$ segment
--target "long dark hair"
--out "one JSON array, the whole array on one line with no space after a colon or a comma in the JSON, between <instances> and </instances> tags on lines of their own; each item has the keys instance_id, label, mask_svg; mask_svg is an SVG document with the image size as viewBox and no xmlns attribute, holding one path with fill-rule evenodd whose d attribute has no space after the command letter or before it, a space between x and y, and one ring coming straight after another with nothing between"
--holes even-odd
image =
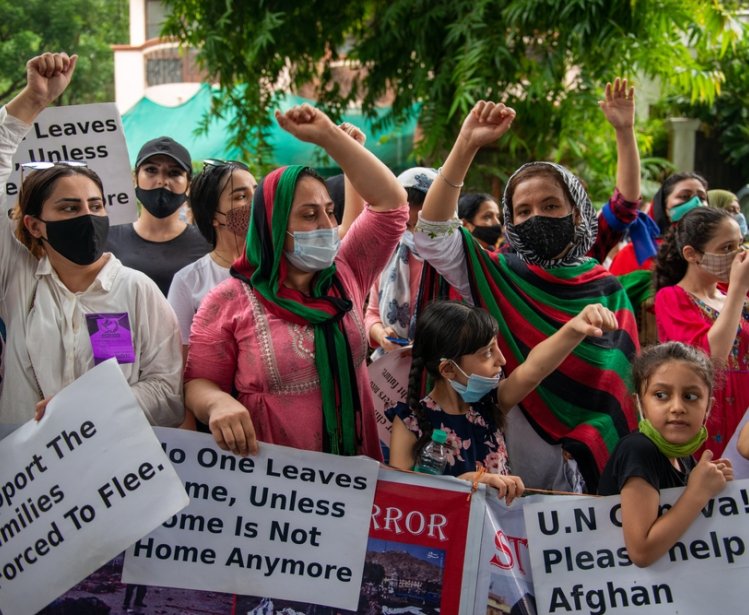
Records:
<instances>
[{"instance_id":1,"label":"long dark hair","mask_svg":"<svg viewBox=\"0 0 749 615\"><path fill-rule=\"evenodd\" d=\"M439 365L443 359L451 359L457 361L461 356L473 353L485 346L498 334L498 323L484 308L474 307L455 301L435 301L428 305L418 317L416 323L408 390L407 402L417 419L422 435L415 444L414 453L417 457L422 448L430 441L433 428L421 405L421 397L426 385L425 375L433 381L441 379ZM504 427L504 420L494 396L488 396L484 400L472 406L498 428Z\"/></svg>"},{"instance_id":2,"label":"long dark hair","mask_svg":"<svg viewBox=\"0 0 749 615\"><path fill-rule=\"evenodd\" d=\"M23 218L27 215L35 217L41 216L43 205L53 191L58 180L64 177L79 175L86 177L95 183L103 197L103 185L100 177L92 170L86 167L71 166L63 163L59 163L49 168L35 171L26 176L22 184L18 202L13 214L14 218L17 222L15 233L17 238L36 258L40 258L44 253L42 241L32 236L23 223Z\"/></svg>"},{"instance_id":3,"label":"long dark hair","mask_svg":"<svg viewBox=\"0 0 749 615\"><path fill-rule=\"evenodd\" d=\"M724 210L707 207L698 207L688 213L676 223L669 228L659 248L654 274L654 286L656 291L663 287L676 285L687 272L688 264L682 253L684 246L691 246L699 252L704 252L704 247L715 235L717 227L727 218L731 218L730 214Z\"/></svg>"}]
</instances>

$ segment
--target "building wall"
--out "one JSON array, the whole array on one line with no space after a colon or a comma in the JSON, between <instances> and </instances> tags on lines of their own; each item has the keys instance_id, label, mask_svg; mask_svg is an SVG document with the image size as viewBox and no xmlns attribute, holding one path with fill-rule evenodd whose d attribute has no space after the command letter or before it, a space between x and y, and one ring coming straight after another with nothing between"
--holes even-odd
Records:
<instances>
[{"instance_id":1,"label":"building wall","mask_svg":"<svg viewBox=\"0 0 749 615\"><path fill-rule=\"evenodd\" d=\"M130 41L128 45L114 45L115 102L121 114L126 112L145 96L157 103L167 106L176 106L182 104L196 93L200 86L203 76L195 64L195 52L181 52L177 44L164 39L154 38L148 40L147 33L148 24L147 9L150 0L130 0L129 10L130 20Z\"/></svg>"}]
</instances>

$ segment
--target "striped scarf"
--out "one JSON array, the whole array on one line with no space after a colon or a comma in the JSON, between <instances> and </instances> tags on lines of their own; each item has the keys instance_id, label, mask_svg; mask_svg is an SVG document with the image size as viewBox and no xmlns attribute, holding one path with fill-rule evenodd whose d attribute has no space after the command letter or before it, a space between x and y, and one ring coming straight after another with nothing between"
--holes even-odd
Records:
<instances>
[{"instance_id":1,"label":"striped scarf","mask_svg":"<svg viewBox=\"0 0 749 615\"><path fill-rule=\"evenodd\" d=\"M626 294L616 279L593 259L548 269L526 263L516 255L493 253L483 250L466 229L461 230L474 303L488 310L499 323L498 344L507 361L505 371L509 374L524 361L533 347L553 334L590 303L601 303L616 314L620 329L606 333L600 338L586 338L553 373L519 404L534 428L549 442L562 444L576 459L589 489L595 489L600 473L619 439L637 427L630 396L631 362L639 347L635 317ZM445 283L432 267L425 267L420 305L431 299L444 296Z\"/></svg>"},{"instance_id":2,"label":"striped scarf","mask_svg":"<svg viewBox=\"0 0 749 615\"><path fill-rule=\"evenodd\" d=\"M501 324L498 339L501 349L507 360L507 374L522 363L535 345L552 335L590 303L600 302L616 314L620 329L606 333L600 338L586 338L555 371L520 404L533 425L549 440L563 443L578 462L589 486L598 483L595 479L604 466L617 441L637 426L629 395L631 362L639 347L635 317L630 303L619 282L591 258L578 264L546 269L528 264L515 255L499 255L486 252L463 230L464 243L474 301L489 311Z\"/></svg>"},{"instance_id":3,"label":"striped scarf","mask_svg":"<svg viewBox=\"0 0 749 615\"><path fill-rule=\"evenodd\" d=\"M320 381L323 410L323 451L335 454L356 455L361 441L361 407L350 345L343 329L342 318L353 308L336 273L335 264L317 273L314 278L309 296L283 285L288 269L287 259L282 255L295 188L300 176L308 168L297 165L277 169L266 176L255 191L245 253L231 267L231 274L249 285L259 300L270 313L295 324L314 327L315 363Z\"/></svg>"}]
</instances>

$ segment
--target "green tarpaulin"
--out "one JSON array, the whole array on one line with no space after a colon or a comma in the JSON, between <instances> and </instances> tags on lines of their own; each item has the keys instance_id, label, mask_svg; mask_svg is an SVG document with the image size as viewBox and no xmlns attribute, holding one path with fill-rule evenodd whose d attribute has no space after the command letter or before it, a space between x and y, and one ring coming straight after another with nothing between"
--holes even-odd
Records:
<instances>
[{"instance_id":1,"label":"green tarpaulin","mask_svg":"<svg viewBox=\"0 0 749 615\"><path fill-rule=\"evenodd\" d=\"M130 159L132 165L141 146L150 139L161 136L169 136L186 146L190 152L193 160L198 162L210 158L230 160L240 158L239 148L229 146L229 118L212 120L208 134L196 135L194 131L206 111L210 108L211 86L204 84L192 98L177 107L167 107L144 98L123 115L123 123ZM415 119L385 131L373 132L370 123L363 118L362 113L354 110L345 115L343 119L359 127L367 136L366 146L396 172L414 165L407 159L411 152L416 123ZM290 164L305 164L314 166L323 173L330 174L339 172L332 162L323 158L319 148L299 141L278 127L274 119L270 139L274 154L275 166ZM283 110L306 102L314 104L311 100L287 94L279 107Z\"/></svg>"}]
</instances>

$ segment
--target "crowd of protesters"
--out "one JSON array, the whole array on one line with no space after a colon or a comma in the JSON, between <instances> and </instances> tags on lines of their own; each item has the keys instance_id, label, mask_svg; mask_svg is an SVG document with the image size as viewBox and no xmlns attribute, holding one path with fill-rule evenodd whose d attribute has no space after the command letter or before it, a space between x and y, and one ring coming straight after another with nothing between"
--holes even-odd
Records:
<instances>
[{"instance_id":1,"label":"crowd of protesters","mask_svg":"<svg viewBox=\"0 0 749 615\"><path fill-rule=\"evenodd\" d=\"M519 117L502 103L480 101L470 112L441 168L415 167L397 176L368 150L355 127L335 125L324 112L305 104L275 115L279 126L297 139L320 146L341 168L346 182L346 211L339 213L322 177L308 166L282 166L257 181L243 162L208 160L193 178L193 162L186 148L169 137L157 137L142 146L133 169L140 212L136 223L109 227L101 178L82 164L25 165L20 196L0 229L0 313L5 341L0 423L15 424L43 416L48 399L103 359L114 357L152 425L207 429L220 447L241 455L255 454L262 441L341 455L363 454L383 462L366 365L404 345L414 345L408 400L393 412L393 466L410 469L434 428L446 430L454 453L447 473L474 479L476 470L508 478L489 482L510 500L528 488L595 493L603 475L606 490L648 498L664 485L703 485L701 494L717 492L731 477L730 463L719 458L749 405L749 260L742 248L747 225L731 192L707 192L707 182L697 174L676 174L664 182L647 213L641 203L639 162L634 129L634 89L621 79L607 85L600 109L614 130L618 159L613 195L599 214L592 205L583 181L560 164L532 160L511 174L501 198L461 190L476 152L499 141ZM39 113L69 87L77 57L47 52L27 62L27 86L0 111L0 185L10 176L13 155ZM642 303L654 314L659 340L690 345L653 359L631 377L643 330ZM661 363L677 362L698 379L662 377ZM657 472L642 472L642 456L653 453L666 459ZM96 337L102 326L118 333L117 351ZM647 443L618 448L638 426ZM638 270L641 297L625 277ZM651 556L662 551L631 539ZM655 374L664 381L653 393Z\"/></svg>"}]
</instances>

